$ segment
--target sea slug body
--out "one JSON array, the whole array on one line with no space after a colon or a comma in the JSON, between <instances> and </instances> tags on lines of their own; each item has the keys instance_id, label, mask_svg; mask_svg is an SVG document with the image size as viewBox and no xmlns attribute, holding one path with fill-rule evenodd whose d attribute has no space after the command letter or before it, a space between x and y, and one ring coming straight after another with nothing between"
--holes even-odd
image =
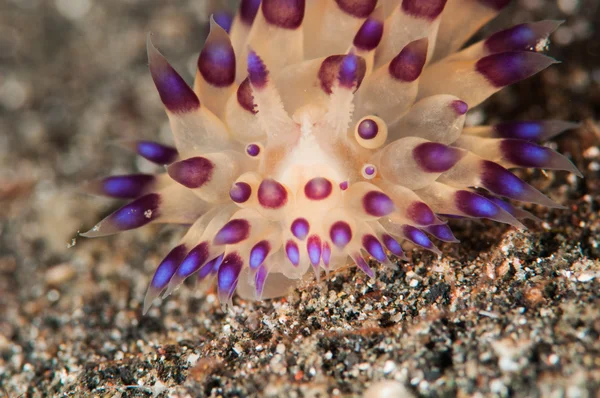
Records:
<instances>
[{"instance_id":1,"label":"sea slug body","mask_svg":"<svg viewBox=\"0 0 600 398\"><path fill-rule=\"evenodd\" d=\"M190 87L148 39L147 48L151 75L168 116L176 145L172 147L149 141L128 142L127 147L146 159L167 167L163 173L113 176L88 183L90 193L133 200L100 222L83 236L104 236L157 222L192 225L180 241L158 265L145 298L144 312L163 290L167 296L187 278L216 282L218 297L223 306L229 305L235 292L246 300L282 296L299 280L313 272L317 278L351 262L370 277L375 277L375 262L391 265L388 254L405 260L402 245L407 242L440 255L434 241L457 242L446 221L450 218L486 218L521 228L523 219L535 217L516 206L514 201L561 207L508 170L514 168L560 169L582 176L568 158L539 143L577 125L557 120L507 122L490 126L464 127L467 112L500 89L528 77L556 62L539 52L561 22L545 21L515 25L462 49L465 42L507 4L508 0L351 0L242 0L237 14L217 13L211 20L210 33L199 56L194 86Z\"/></svg>"}]
</instances>

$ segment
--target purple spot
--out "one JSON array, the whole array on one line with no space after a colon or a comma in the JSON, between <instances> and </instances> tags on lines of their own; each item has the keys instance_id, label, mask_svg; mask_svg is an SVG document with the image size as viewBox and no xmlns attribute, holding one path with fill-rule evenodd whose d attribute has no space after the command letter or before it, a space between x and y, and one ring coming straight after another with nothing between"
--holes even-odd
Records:
<instances>
[{"instance_id":1,"label":"purple spot","mask_svg":"<svg viewBox=\"0 0 600 398\"><path fill-rule=\"evenodd\" d=\"M345 87L351 90L355 85L355 83L358 79L358 74L357 76L359 66L358 57L354 54L350 53L345 56L342 61L340 65L338 79L340 86Z\"/></svg>"},{"instance_id":2,"label":"purple spot","mask_svg":"<svg viewBox=\"0 0 600 398\"><path fill-rule=\"evenodd\" d=\"M561 133L566 130L579 127L579 124L557 120L543 120L541 121L523 121L507 122L494 125L493 129L496 136L504 138L510 138L527 140L532 141L538 141L547 139Z\"/></svg>"},{"instance_id":3,"label":"purple spot","mask_svg":"<svg viewBox=\"0 0 600 398\"><path fill-rule=\"evenodd\" d=\"M492 218L499 214L499 208L493 203L484 197L468 191L461 190L456 192L455 197L455 205L460 211L471 217L484 218Z\"/></svg>"},{"instance_id":4,"label":"purple spot","mask_svg":"<svg viewBox=\"0 0 600 398\"><path fill-rule=\"evenodd\" d=\"M549 148L543 147L524 140L506 139L501 141L500 148L503 155L503 158L518 166L525 167L542 168L548 165L551 160L552 152Z\"/></svg>"},{"instance_id":5,"label":"purple spot","mask_svg":"<svg viewBox=\"0 0 600 398\"><path fill-rule=\"evenodd\" d=\"M229 40L224 40L220 39L214 40L210 40L210 36L200 54L197 64L199 70L205 80L210 84L217 87L227 87L234 83L236 70L236 61L233 48Z\"/></svg>"},{"instance_id":6,"label":"purple spot","mask_svg":"<svg viewBox=\"0 0 600 398\"><path fill-rule=\"evenodd\" d=\"M254 157L258 156L260 152L260 146L256 144L250 144L246 146L246 151L249 156Z\"/></svg>"},{"instance_id":7,"label":"purple spot","mask_svg":"<svg viewBox=\"0 0 600 398\"><path fill-rule=\"evenodd\" d=\"M136 151L139 155L152 162L163 165L172 163L178 156L178 152L175 148L150 141L137 141L135 144Z\"/></svg>"},{"instance_id":8,"label":"purple spot","mask_svg":"<svg viewBox=\"0 0 600 398\"><path fill-rule=\"evenodd\" d=\"M248 78L251 84L256 88L263 88L267 84L268 78L269 73L262 59L253 51L249 51L247 62L248 66Z\"/></svg>"},{"instance_id":9,"label":"purple spot","mask_svg":"<svg viewBox=\"0 0 600 398\"><path fill-rule=\"evenodd\" d=\"M326 242L323 242L322 253L322 257L324 265L327 267L330 265L331 253L331 248L328 242L324 241Z\"/></svg>"},{"instance_id":10,"label":"purple spot","mask_svg":"<svg viewBox=\"0 0 600 398\"><path fill-rule=\"evenodd\" d=\"M375 174L376 170L375 166L369 165L364 168L365 175L371 176Z\"/></svg>"},{"instance_id":11,"label":"purple spot","mask_svg":"<svg viewBox=\"0 0 600 398\"><path fill-rule=\"evenodd\" d=\"M292 223L290 228L293 235L297 238L301 240L304 240L308 234L310 229L309 222L304 218L296 218Z\"/></svg>"},{"instance_id":12,"label":"purple spot","mask_svg":"<svg viewBox=\"0 0 600 398\"><path fill-rule=\"evenodd\" d=\"M237 92L237 98L238 102L242 108L254 114L258 112L255 108L256 108L256 104L254 103L254 99L251 85L248 77L239 85Z\"/></svg>"},{"instance_id":13,"label":"purple spot","mask_svg":"<svg viewBox=\"0 0 600 398\"><path fill-rule=\"evenodd\" d=\"M159 53L155 56L151 55L150 69L153 80L158 91L162 102L168 110L174 113L182 113L194 110L200 108L200 101L194 92L187 84L184 80L168 63Z\"/></svg>"},{"instance_id":14,"label":"purple spot","mask_svg":"<svg viewBox=\"0 0 600 398\"><path fill-rule=\"evenodd\" d=\"M255 275L255 287L256 297L259 298L261 297L264 289L264 285L267 277L268 275L268 271L267 267L263 265L263 266L259 267Z\"/></svg>"},{"instance_id":15,"label":"purple spot","mask_svg":"<svg viewBox=\"0 0 600 398\"><path fill-rule=\"evenodd\" d=\"M250 233L250 224L247 220L243 219L234 219L225 224L218 232L214 238L213 243L216 245L235 244L247 239Z\"/></svg>"},{"instance_id":16,"label":"purple spot","mask_svg":"<svg viewBox=\"0 0 600 398\"><path fill-rule=\"evenodd\" d=\"M377 0L335 0L341 10L357 18L367 18L373 11L377 3Z\"/></svg>"},{"instance_id":17,"label":"purple spot","mask_svg":"<svg viewBox=\"0 0 600 398\"><path fill-rule=\"evenodd\" d=\"M478 60L475 66L476 70L480 73L495 87L502 87L513 84L531 76L555 62L552 58L537 53L529 52L505 52L490 55Z\"/></svg>"},{"instance_id":18,"label":"purple spot","mask_svg":"<svg viewBox=\"0 0 600 398\"><path fill-rule=\"evenodd\" d=\"M248 25L251 25L253 22L259 9L261 1L259 0L242 0L240 6L239 11L240 19Z\"/></svg>"},{"instance_id":19,"label":"purple spot","mask_svg":"<svg viewBox=\"0 0 600 398\"><path fill-rule=\"evenodd\" d=\"M309 237L307 244L307 251L311 262L313 266L317 266L319 264L321 257L321 241L320 237L316 235L313 235Z\"/></svg>"},{"instance_id":20,"label":"purple spot","mask_svg":"<svg viewBox=\"0 0 600 398\"><path fill-rule=\"evenodd\" d=\"M441 14L444 9L447 0L402 0L401 8L405 13L417 18L429 19L432 20L436 18Z\"/></svg>"},{"instance_id":21,"label":"purple spot","mask_svg":"<svg viewBox=\"0 0 600 398\"><path fill-rule=\"evenodd\" d=\"M180 265L177 271L177 275L181 277L186 278L190 275L198 270L208 259L209 250L209 246L208 242L202 242L191 250Z\"/></svg>"},{"instance_id":22,"label":"purple spot","mask_svg":"<svg viewBox=\"0 0 600 398\"><path fill-rule=\"evenodd\" d=\"M481 195L485 197L492 202L510 214L514 216L515 216L515 209L512 205L505 201L488 193L481 193Z\"/></svg>"},{"instance_id":23,"label":"purple spot","mask_svg":"<svg viewBox=\"0 0 600 398\"><path fill-rule=\"evenodd\" d=\"M305 195L308 199L315 200L321 200L325 199L330 196L332 192L333 186L331 182L327 179L322 177L317 177L310 180L305 184L304 191Z\"/></svg>"},{"instance_id":24,"label":"purple spot","mask_svg":"<svg viewBox=\"0 0 600 398\"><path fill-rule=\"evenodd\" d=\"M430 249L434 247L432 243L425 233L418 229L412 226L406 225L403 228L403 232L406 238L412 242L416 244L425 248Z\"/></svg>"},{"instance_id":25,"label":"purple spot","mask_svg":"<svg viewBox=\"0 0 600 398\"><path fill-rule=\"evenodd\" d=\"M512 173L496 163L489 161L483 161L482 166L481 185L495 194L519 200L525 192L527 187L524 182Z\"/></svg>"},{"instance_id":26,"label":"purple spot","mask_svg":"<svg viewBox=\"0 0 600 398\"><path fill-rule=\"evenodd\" d=\"M287 192L284 186L278 182L272 179L266 179L261 182L258 191L258 200L261 205L266 208L271 209L277 209L283 207L287 202Z\"/></svg>"},{"instance_id":27,"label":"purple spot","mask_svg":"<svg viewBox=\"0 0 600 398\"><path fill-rule=\"evenodd\" d=\"M354 38L353 45L357 48L364 51L370 51L375 49L379 44L383 34L383 22L372 18L367 18L360 28Z\"/></svg>"},{"instance_id":28,"label":"purple spot","mask_svg":"<svg viewBox=\"0 0 600 398\"><path fill-rule=\"evenodd\" d=\"M478 0L478 2L490 8L492 8L498 11L500 10L509 4L511 0Z\"/></svg>"},{"instance_id":29,"label":"purple spot","mask_svg":"<svg viewBox=\"0 0 600 398\"><path fill-rule=\"evenodd\" d=\"M448 225L444 224L440 224L438 225L431 225L426 227L426 231L438 239L442 241L449 242L455 242L457 241Z\"/></svg>"},{"instance_id":30,"label":"purple spot","mask_svg":"<svg viewBox=\"0 0 600 398\"><path fill-rule=\"evenodd\" d=\"M224 259L218 270L217 283L218 284L219 298L221 301L230 299L237 284L238 278L243 266L243 261L239 254L235 252L228 254Z\"/></svg>"},{"instance_id":31,"label":"purple spot","mask_svg":"<svg viewBox=\"0 0 600 398\"><path fill-rule=\"evenodd\" d=\"M349 182L348 181L344 181L339 184L340 189L343 191L347 190L349 186Z\"/></svg>"},{"instance_id":32,"label":"purple spot","mask_svg":"<svg viewBox=\"0 0 600 398\"><path fill-rule=\"evenodd\" d=\"M209 181L211 180L214 168L214 164L209 160L203 157L195 157L176 162L170 165L167 169L169 176L174 180L190 189L199 188Z\"/></svg>"},{"instance_id":33,"label":"purple spot","mask_svg":"<svg viewBox=\"0 0 600 398\"><path fill-rule=\"evenodd\" d=\"M155 183L155 178L153 175L143 174L133 174L129 175L112 176L102 179L100 182L102 193L108 196L119 198L135 198L148 191L148 189Z\"/></svg>"},{"instance_id":34,"label":"purple spot","mask_svg":"<svg viewBox=\"0 0 600 398\"><path fill-rule=\"evenodd\" d=\"M262 0L262 11L266 21L271 24L286 29L295 29L301 26L304 17L305 7L305 0Z\"/></svg>"},{"instance_id":35,"label":"purple spot","mask_svg":"<svg viewBox=\"0 0 600 398\"><path fill-rule=\"evenodd\" d=\"M440 143L428 142L416 146L413 150L413 158L422 170L429 173L441 173L450 169L464 156L464 152L459 149L447 146Z\"/></svg>"},{"instance_id":36,"label":"purple spot","mask_svg":"<svg viewBox=\"0 0 600 398\"><path fill-rule=\"evenodd\" d=\"M297 266L299 265L299 259L300 257L298 245L293 241L292 240L288 240L285 246L286 254L292 265Z\"/></svg>"},{"instance_id":37,"label":"purple spot","mask_svg":"<svg viewBox=\"0 0 600 398\"><path fill-rule=\"evenodd\" d=\"M412 42L408 44L401 50L399 54L390 61L388 69L391 76L396 79L405 82L413 82L419 77L424 67L427 56L428 40L424 38Z\"/></svg>"},{"instance_id":38,"label":"purple spot","mask_svg":"<svg viewBox=\"0 0 600 398\"><path fill-rule=\"evenodd\" d=\"M368 140L372 139L376 137L379 131L377 123L371 119L365 119L359 123L357 130L359 136L363 139Z\"/></svg>"},{"instance_id":39,"label":"purple spot","mask_svg":"<svg viewBox=\"0 0 600 398\"><path fill-rule=\"evenodd\" d=\"M362 242L364 248L372 257L376 259L380 262L383 262L387 260L387 257L383 248L383 247L379 241L375 236L369 234L364 236Z\"/></svg>"},{"instance_id":40,"label":"purple spot","mask_svg":"<svg viewBox=\"0 0 600 398\"><path fill-rule=\"evenodd\" d=\"M391 213L396 209L393 202L385 193L378 191L370 191L364 195L362 202L365 212L370 215L377 217L382 217Z\"/></svg>"},{"instance_id":41,"label":"purple spot","mask_svg":"<svg viewBox=\"0 0 600 398\"><path fill-rule=\"evenodd\" d=\"M420 225L429 225L435 222L436 218L433 212L426 203L414 201L406 210L406 214L409 219Z\"/></svg>"},{"instance_id":42,"label":"purple spot","mask_svg":"<svg viewBox=\"0 0 600 398\"><path fill-rule=\"evenodd\" d=\"M523 51L528 50L533 46L535 46L539 38L531 28L529 24L520 24L493 34L485 40L485 45L491 53L497 53L509 51Z\"/></svg>"},{"instance_id":43,"label":"purple spot","mask_svg":"<svg viewBox=\"0 0 600 398\"><path fill-rule=\"evenodd\" d=\"M228 33L230 32L231 27L233 20L233 16L229 13L225 11L219 11L212 14L213 18L218 25L222 28Z\"/></svg>"},{"instance_id":44,"label":"purple spot","mask_svg":"<svg viewBox=\"0 0 600 398\"><path fill-rule=\"evenodd\" d=\"M455 111L458 115L463 115L467 113L468 109L468 105L466 102L459 100L456 100L452 101L451 106Z\"/></svg>"},{"instance_id":45,"label":"purple spot","mask_svg":"<svg viewBox=\"0 0 600 398\"><path fill-rule=\"evenodd\" d=\"M374 272L369 266L361 255L357 253L357 254L352 255L352 257L357 266L368 276L371 278L375 277L374 276Z\"/></svg>"},{"instance_id":46,"label":"purple spot","mask_svg":"<svg viewBox=\"0 0 600 398\"><path fill-rule=\"evenodd\" d=\"M230 197L234 202L239 203L244 203L250 198L252 191L251 186L244 182L236 182L230 190Z\"/></svg>"},{"instance_id":47,"label":"purple spot","mask_svg":"<svg viewBox=\"0 0 600 398\"><path fill-rule=\"evenodd\" d=\"M224 253L216 257L201 267L198 273L198 280L202 280L208 276L209 274L213 274L217 273L219 268L223 261Z\"/></svg>"},{"instance_id":48,"label":"purple spot","mask_svg":"<svg viewBox=\"0 0 600 398\"><path fill-rule=\"evenodd\" d=\"M181 244L172 249L166 257L162 261L156 270L150 285L159 290L164 289L177 270L177 268L186 255L187 249L185 245Z\"/></svg>"},{"instance_id":49,"label":"purple spot","mask_svg":"<svg viewBox=\"0 0 600 398\"><path fill-rule=\"evenodd\" d=\"M322 63L318 72L318 76L322 90L327 94L331 94L333 85L340 74L340 69L343 62L347 55L333 55L326 58ZM363 57L356 56L357 64L355 74L356 78L355 79L356 85L354 86L356 90L361 84L366 72L366 63Z\"/></svg>"},{"instance_id":50,"label":"purple spot","mask_svg":"<svg viewBox=\"0 0 600 398\"><path fill-rule=\"evenodd\" d=\"M253 246L250 252L250 257L249 264L251 269L255 269L261 266L265 260L269 253L271 249L270 243L266 240L262 240Z\"/></svg>"},{"instance_id":51,"label":"purple spot","mask_svg":"<svg viewBox=\"0 0 600 398\"><path fill-rule=\"evenodd\" d=\"M402 257L404 254L401 246L398 241L391 236L387 234L383 234L382 237L383 242L386 247L390 252L399 257Z\"/></svg>"},{"instance_id":52,"label":"purple spot","mask_svg":"<svg viewBox=\"0 0 600 398\"><path fill-rule=\"evenodd\" d=\"M349 224L343 221L337 221L331 226L330 231L330 238L334 245L341 249L342 249L349 243L352 238L352 232L351 228Z\"/></svg>"},{"instance_id":53,"label":"purple spot","mask_svg":"<svg viewBox=\"0 0 600 398\"><path fill-rule=\"evenodd\" d=\"M122 207L109 216L105 222L112 223L121 231L137 228L147 224L158 218L159 214L160 196L156 193L150 193L152 194L145 195Z\"/></svg>"}]
</instances>

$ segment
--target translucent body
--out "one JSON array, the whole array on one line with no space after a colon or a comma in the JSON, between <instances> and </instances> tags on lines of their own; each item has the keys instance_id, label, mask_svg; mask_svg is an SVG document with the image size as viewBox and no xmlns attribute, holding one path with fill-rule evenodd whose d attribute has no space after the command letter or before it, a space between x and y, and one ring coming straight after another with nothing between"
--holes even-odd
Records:
<instances>
[{"instance_id":1,"label":"translucent body","mask_svg":"<svg viewBox=\"0 0 600 398\"><path fill-rule=\"evenodd\" d=\"M227 305L236 291L243 297L257 299L279 296L311 271L318 277L352 261L371 278L375 275L365 256L389 265L388 251L403 259L403 240L440 254L428 236L447 242L456 242L444 218L449 215L490 219L522 227L517 218L528 218L529 214L502 201L501 197L553 206L554 202L514 176L503 167L536 167L577 171L568 160L554 152L519 139L510 139L510 134L533 133L545 138L568 126L542 122L536 125L473 128L462 134L466 111L503 87L527 77L555 61L535 52L541 46L517 47L544 39L557 23L547 22L503 32L456 55L452 55L477 29L499 11L502 2L426 0L385 1L378 8L375 0L262 0L244 0L229 33L212 20L210 34L199 58L195 84L191 89L148 40L150 71L169 118L177 147L150 146L160 157L130 146L141 155L167 165L167 173L157 177L140 175L100 180L89 185L92 193L136 199L83 235L100 236L157 222L191 224L189 231L158 267L146 296L145 311L162 290L170 293L187 277L216 281L221 304ZM473 188L485 188L489 192L482 196Z\"/></svg>"}]
</instances>

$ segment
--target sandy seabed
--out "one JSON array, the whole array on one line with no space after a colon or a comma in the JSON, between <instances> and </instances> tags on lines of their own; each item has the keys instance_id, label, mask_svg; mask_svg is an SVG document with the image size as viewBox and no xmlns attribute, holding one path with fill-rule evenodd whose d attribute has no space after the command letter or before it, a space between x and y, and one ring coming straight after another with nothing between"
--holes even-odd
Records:
<instances>
[{"instance_id":1,"label":"sandy seabed","mask_svg":"<svg viewBox=\"0 0 600 398\"><path fill-rule=\"evenodd\" d=\"M531 79L504 90L469 115L470 122L548 118L581 121L581 127L555 139L551 145L569 156L585 175L583 181L565 173L525 172L522 176L568 209L529 208L543 223L528 222L526 232L490 222L456 222L452 225L461 244L442 244L443 259L421 251L409 251L410 263L400 263L397 271L380 268L374 281L352 268L341 270L325 281L308 280L286 298L256 303L235 299L233 311L223 314L213 292L203 294L191 286L181 289L143 317L140 305L153 270L184 230L152 226L113 237L87 240L76 235L116 208L116 203L79 194L80 181L116 173L154 171L154 166L113 145L116 140L146 138L170 142L168 122L147 70L144 41L147 31L155 32L157 45L190 82L204 36L211 3L199 0L3 0L0 4L0 397L89 396L154 397L178 396L269 397L385 396L426 396L600 397L600 264L599 259L600 141L600 4L595 1L515 1L487 31L519 22L546 19L567 20L553 36L549 54L562 61Z\"/></svg>"}]
</instances>

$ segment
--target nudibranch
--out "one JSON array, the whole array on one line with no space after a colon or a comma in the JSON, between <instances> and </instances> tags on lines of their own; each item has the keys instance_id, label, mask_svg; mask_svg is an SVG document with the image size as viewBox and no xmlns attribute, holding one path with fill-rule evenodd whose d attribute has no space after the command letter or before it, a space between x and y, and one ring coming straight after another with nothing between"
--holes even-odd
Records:
<instances>
[{"instance_id":1,"label":"nudibranch","mask_svg":"<svg viewBox=\"0 0 600 398\"><path fill-rule=\"evenodd\" d=\"M566 157L539 143L577 125L559 120L506 122L489 126L464 127L467 111L504 87L527 78L556 62L541 53L559 22L550 20L516 25L462 49L466 41L508 4L507 0L261 0L243 0L236 15L216 14L211 18L210 31L199 57L192 89L149 40L147 44L150 72L169 119L176 147L149 141L130 142L125 145L142 157L167 168L161 175L137 174L112 176L87 184L92 193L133 200L101 221L83 236L98 237L155 223L188 224L189 230L158 266L146 294L144 312L163 290L167 296L188 277L209 283L215 280L220 304L229 305L235 292L246 300L283 296L297 281L314 272L317 279L335 269L353 263L369 277L374 277L373 263L392 265L389 254L403 260L406 244L442 254L432 241L457 242L447 223L448 217L485 218L521 228L523 219L535 217L516 205L514 201L561 207L508 170L518 167L563 170L582 176Z\"/></svg>"}]
</instances>

